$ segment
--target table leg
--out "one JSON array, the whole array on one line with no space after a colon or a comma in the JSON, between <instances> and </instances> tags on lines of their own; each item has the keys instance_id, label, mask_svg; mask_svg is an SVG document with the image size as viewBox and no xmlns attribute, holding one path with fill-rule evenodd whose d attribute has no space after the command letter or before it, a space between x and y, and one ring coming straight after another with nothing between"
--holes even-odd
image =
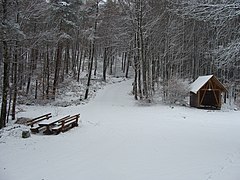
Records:
<instances>
[{"instance_id":1,"label":"table leg","mask_svg":"<svg viewBox=\"0 0 240 180\"><path fill-rule=\"evenodd\" d=\"M49 135L53 133L52 132L50 129L50 126L46 126L46 130L42 133Z\"/></svg>"}]
</instances>

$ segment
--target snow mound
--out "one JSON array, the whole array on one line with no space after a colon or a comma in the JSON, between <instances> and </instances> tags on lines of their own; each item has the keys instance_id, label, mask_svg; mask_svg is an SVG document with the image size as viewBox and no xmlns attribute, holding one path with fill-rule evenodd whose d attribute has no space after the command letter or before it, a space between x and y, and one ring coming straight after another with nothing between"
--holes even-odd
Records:
<instances>
[{"instance_id":1,"label":"snow mound","mask_svg":"<svg viewBox=\"0 0 240 180\"><path fill-rule=\"evenodd\" d=\"M0 130L0 142L6 142L4 141L8 138L13 138L11 137L17 138L21 138L22 136L22 132L30 129L29 128L29 127L23 125L15 124L4 128Z\"/></svg>"}]
</instances>

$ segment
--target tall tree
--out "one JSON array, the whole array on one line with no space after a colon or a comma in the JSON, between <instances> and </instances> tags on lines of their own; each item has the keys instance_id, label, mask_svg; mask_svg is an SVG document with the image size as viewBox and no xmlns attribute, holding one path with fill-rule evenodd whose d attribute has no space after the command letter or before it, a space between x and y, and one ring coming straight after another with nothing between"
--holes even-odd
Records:
<instances>
[{"instance_id":1,"label":"tall tree","mask_svg":"<svg viewBox=\"0 0 240 180\"><path fill-rule=\"evenodd\" d=\"M95 13L93 28L93 30L91 34L90 41L90 53L91 51L89 58L89 65L88 72L87 85L85 93L85 97L83 98L87 99L88 97L90 85L92 73L94 57L96 52L95 53L96 49L96 35L98 23L99 10L99 6L100 0L95 0L93 3L93 9Z\"/></svg>"},{"instance_id":2,"label":"tall tree","mask_svg":"<svg viewBox=\"0 0 240 180\"><path fill-rule=\"evenodd\" d=\"M2 3L2 23L1 21L2 26L1 28L2 30L1 35L2 33L2 38L1 36L3 47L3 62L4 66L3 81L2 98L1 111L0 128L2 128L6 125L7 111L7 100L9 84L9 65L10 63L8 49L7 35L8 17L7 19L8 13L8 2L7 0L3 0Z\"/></svg>"}]
</instances>

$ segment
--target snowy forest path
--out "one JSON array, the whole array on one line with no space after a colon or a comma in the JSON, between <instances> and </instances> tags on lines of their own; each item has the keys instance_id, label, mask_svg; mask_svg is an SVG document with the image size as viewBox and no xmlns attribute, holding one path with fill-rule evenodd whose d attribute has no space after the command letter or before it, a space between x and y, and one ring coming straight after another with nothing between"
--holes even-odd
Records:
<instances>
[{"instance_id":1,"label":"snowy forest path","mask_svg":"<svg viewBox=\"0 0 240 180\"><path fill-rule=\"evenodd\" d=\"M121 82L115 83L111 85L106 86L103 90L100 90L97 94L95 98L90 104L92 104L92 103L96 105L103 104L101 105L119 106L134 105L134 102L133 95L131 95L132 87L132 79Z\"/></svg>"}]
</instances>

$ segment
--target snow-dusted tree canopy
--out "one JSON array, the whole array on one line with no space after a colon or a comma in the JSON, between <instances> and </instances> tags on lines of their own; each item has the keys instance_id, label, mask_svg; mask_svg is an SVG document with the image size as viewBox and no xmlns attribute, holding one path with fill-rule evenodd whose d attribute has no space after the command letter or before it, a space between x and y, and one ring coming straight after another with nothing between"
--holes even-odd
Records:
<instances>
[{"instance_id":1,"label":"snow-dusted tree canopy","mask_svg":"<svg viewBox=\"0 0 240 180\"><path fill-rule=\"evenodd\" d=\"M172 85L172 80L178 79L192 81L200 75L213 74L229 87L235 87L232 96L237 99L239 91L240 68L239 51L240 38L239 33L239 25L240 1L228 0L197 0L193 1L187 0L88 0L51 0L47 1L37 0L3 0L0 7L1 27L0 58L2 99L3 115L8 104L15 115L15 104L19 101L27 103L27 96L33 101L47 101L54 100L60 91L61 85L69 78L81 83L84 88L87 84L86 96L91 89L92 71L94 76L106 82L108 74L113 75L115 71L115 64L121 64L123 73L129 78L129 69L133 69L133 92L135 99L153 100L155 93L163 94L165 100L171 96L168 90ZM83 73L88 80L82 78Z\"/></svg>"},{"instance_id":2,"label":"snow-dusted tree canopy","mask_svg":"<svg viewBox=\"0 0 240 180\"><path fill-rule=\"evenodd\" d=\"M170 10L175 13L183 19L192 20L199 22L203 22L205 24L209 24L213 30L212 36L214 37L213 41L214 45L210 50L210 54L215 58L216 68L220 70L229 71L233 71L234 68L234 73L229 72L234 76L230 79L239 79L239 72L239 66L240 62L239 55L240 34L239 33L240 2L236 0L228 1L221 0L217 1L190 1L172 2Z\"/></svg>"}]
</instances>

